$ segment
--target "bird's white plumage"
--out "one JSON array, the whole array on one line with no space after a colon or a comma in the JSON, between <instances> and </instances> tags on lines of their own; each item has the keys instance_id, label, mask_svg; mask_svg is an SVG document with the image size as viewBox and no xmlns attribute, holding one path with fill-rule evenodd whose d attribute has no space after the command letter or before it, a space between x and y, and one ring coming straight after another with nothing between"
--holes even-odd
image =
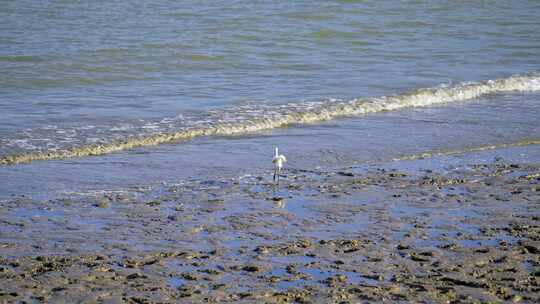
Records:
<instances>
[{"instance_id":1,"label":"bird's white plumage","mask_svg":"<svg viewBox=\"0 0 540 304\"><path fill-rule=\"evenodd\" d=\"M275 154L272 160L272 162L274 165L274 179L275 181L277 176L277 180L279 183L279 173L280 173L284 163L288 161L287 160L286 158L283 154L279 154L278 148L276 146L275 150Z\"/></svg>"},{"instance_id":2,"label":"bird's white plumage","mask_svg":"<svg viewBox=\"0 0 540 304\"><path fill-rule=\"evenodd\" d=\"M275 153L274 157L272 161L275 165L276 166L281 169L283 165L283 163L287 162L287 161L286 157L282 154L280 155L277 146L275 149Z\"/></svg>"}]
</instances>

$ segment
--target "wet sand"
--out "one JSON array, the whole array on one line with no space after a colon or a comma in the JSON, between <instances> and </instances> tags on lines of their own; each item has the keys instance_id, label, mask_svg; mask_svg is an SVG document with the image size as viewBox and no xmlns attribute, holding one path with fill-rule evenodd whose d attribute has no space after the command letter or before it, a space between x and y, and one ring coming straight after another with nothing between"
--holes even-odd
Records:
<instances>
[{"instance_id":1,"label":"wet sand","mask_svg":"<svg viewBox=\"0 0 540 304\"><path fill-rule=\"evenodd\" d=\"M540 146L533 146L419 159L322 170L287 169L278 188L271 183L271 172L260 172L238 178L194 180L158 187L71 195L49 201L36 201L26 197L15 197L0 204L0 302L53 303L172 303L176 302L291 303L423 302L430 303L524 302L537 304L540 300L540 163L537 157L528 157L528 152L537 156ZM520 154L520 158L501 156Z\"/></svg>"}]
</instances>

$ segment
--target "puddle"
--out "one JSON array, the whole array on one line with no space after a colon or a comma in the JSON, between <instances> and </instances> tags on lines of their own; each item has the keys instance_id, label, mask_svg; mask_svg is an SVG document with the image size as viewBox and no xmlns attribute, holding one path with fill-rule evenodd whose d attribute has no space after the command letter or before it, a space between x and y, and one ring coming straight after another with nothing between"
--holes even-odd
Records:
<instances>
[{"instance_id":1,"label":"puddle","mask_svg":"<svg viewBox=\"0 0 540 304\"><path fill-rule=\"evenodd\" d=\"M186 284L186 280L185 280L181 278L173 277L168 279L168 284L173 288L177 288L182 286Z\"/></svg>"}]
</instances>

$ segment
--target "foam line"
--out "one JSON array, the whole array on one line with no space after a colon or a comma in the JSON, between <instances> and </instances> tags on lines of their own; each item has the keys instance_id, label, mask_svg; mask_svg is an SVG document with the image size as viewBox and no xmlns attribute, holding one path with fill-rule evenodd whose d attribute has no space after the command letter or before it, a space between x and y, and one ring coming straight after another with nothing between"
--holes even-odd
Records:
<instances>
[{"instance_id":1,"label":"foam line","mask_svg":"<svg viewBox=\"0 0 540 304\"><path fill-rule=\"evenodd\" d=\"M526 75L519 75L501 79L464 83L458 85L419 89L404 94L371 98L359 98L348 101L338 101L304 104L294 104L285 106L267 107L262 110L260 115L249 115L244 118L235 118L228 122L216 121L185 128L178 131L141 136L135 136L103 144L99 144L78 146L60 150L31 152L0 157L0 164L7 165L43 160L61 159L106 154L141 147L181 141L204 136L221 136L238 135L283 127L294 124L304 124L320 122L348 116L362 115L386 111L395 111L407 108L423 107L473 99L486 95L502 93L540 91L540 74L535 73Z\"/></svg>"}]
</instances>

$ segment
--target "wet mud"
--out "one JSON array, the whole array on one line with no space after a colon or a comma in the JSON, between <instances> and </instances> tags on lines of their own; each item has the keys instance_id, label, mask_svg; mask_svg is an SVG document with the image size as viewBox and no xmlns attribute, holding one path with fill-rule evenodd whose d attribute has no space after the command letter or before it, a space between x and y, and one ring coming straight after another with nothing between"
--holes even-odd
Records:
<instances>
[{"instance_id":1,"label":"wet mud","mask_svg":"<svg viewBox=\"0 0 540 304\"><path fill-rule=\"evenodd\" d=\"M532 162L518 163L494 159L483 163L469 161L443 167L426 163L400 166L379 164L326 170L287 170L277 188L271 181L271 174L264 172L232 179L195 180L154 188L134 188L123 191L73 195L47 201L35 201L24 196L2 202L0 216L0 302L53 303L63 302L106 303L339 303L394 302L457 303L540 302L540 164Z\"/></svg>"}]
</instances>

